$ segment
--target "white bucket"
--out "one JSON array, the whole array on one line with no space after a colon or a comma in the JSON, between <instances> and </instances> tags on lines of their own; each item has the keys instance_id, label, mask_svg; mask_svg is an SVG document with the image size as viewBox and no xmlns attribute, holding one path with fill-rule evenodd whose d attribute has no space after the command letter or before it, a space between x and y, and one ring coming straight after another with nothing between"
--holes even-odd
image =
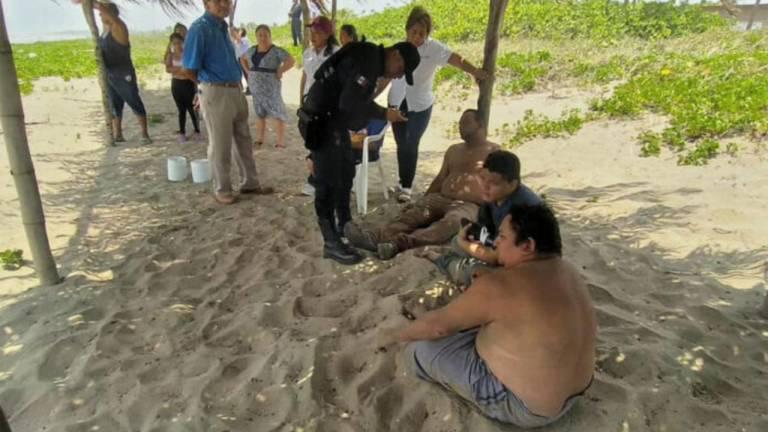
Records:
<instances>
[{"instance_id":1,"label":"white bucket","mask_svg":"<svg viewBox=\"0 0 768 432\"><path fill-rule=\"evenodd\" d=\"M194 183L204 183L210 181L211 176L209 163L207 159L198 159L192 161L191 164L192 178Z\"/></svg>"},{"instance_id":2,"label":"white bucket","mask_svg":"<svg viewBox=\"0 0 768 432\"><path fill-rule=\"evenodd\" d=\"M167 168L168 180L174 182L178 182L183 181L188 177L189 171L186 158L181 156L175 156L167 158Z\"/></svg>"}]
</instances>

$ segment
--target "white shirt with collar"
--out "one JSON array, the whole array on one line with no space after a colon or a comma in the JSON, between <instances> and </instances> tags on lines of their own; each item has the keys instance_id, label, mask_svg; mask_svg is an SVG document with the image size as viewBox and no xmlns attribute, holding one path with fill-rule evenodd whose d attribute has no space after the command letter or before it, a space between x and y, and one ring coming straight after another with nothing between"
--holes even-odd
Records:
<instances>
[{"instance_id":1,"label":"white shirt with collar","mask_svg":"<svg viewBox=\"0 0 768 432\"><path fill-rule=\"evenodd\" d=\"M315 80L314 75L319 68L330 55L325 55L326 47L322 48L319 53L312 46L304 51L303 56L303 71L306 77L304 91L304 95L306 95ZM331 55L339 50L339 46L333 46Z\"/></svg>"},{"instance_id":2,"label":"white shirt with collar","mask_svg":"<svg viewBox=\"0 0 768 432\"><path fill-rule=\"evenodd\" d=\"M434 80L437 69L447 64L452 52L444 43L428 38L418 49L420 56L420 63L413 73L414 85L408 86L404 78L397 79L392 81L388 99L388 106L400 106L405 97L409 111L418 112L426 110L434 104L435 98L433 91Z\"/></svg>"}]
</instances>

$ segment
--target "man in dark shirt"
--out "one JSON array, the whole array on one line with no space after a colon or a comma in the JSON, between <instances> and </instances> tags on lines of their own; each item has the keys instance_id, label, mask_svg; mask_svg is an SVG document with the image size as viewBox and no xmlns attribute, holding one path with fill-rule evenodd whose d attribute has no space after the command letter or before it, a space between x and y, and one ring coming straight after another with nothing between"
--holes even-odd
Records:
<instances>
[{"instance_id":1,"label":"man in dark shirt","mask_svg":"<svg viewBox=\"0 0 768 432\"><path fill-rule=\"evenodd\" d=\"M432 261L454 282L462 286L469 286L474 275L490 268L498 266L498 252L492 245L498 234L501 223L512 207L523 205L538 205L543 203L540 197L521 182L521 166L519 158L511 152L499 150L489 154L484 163L481 178L484 204L478 210L477 223L481 232L469 235L470 225L463 226L453 243L452 250L444 254L430 251L422 255Z\"/></svg>"},{"instance_id":2,"label":"man in dark shirt","mask_svg":"<svg viewBox=\"0 0 768 432\"><path fill-rule=\"evenodd\" d=\"M389 110L374 103L376 85L379 78L396 78L405 75L407 83L412 84L412 72L418 66L420 58L416 47L406 41L387 48L367 42L354 42L348 44L324 62L315 74L315 81L306 96L299 111L299 126L308 148L312 150L315 179L315 207L324 243L323 256L344 264L354 264L362 260L361 254L340 240L344 225L351 220L350 196L355 170L354 157L348 131L363 129L371 118L384 119L390 122L407 121L398 110Z\"/></svg>"}]
</instances>

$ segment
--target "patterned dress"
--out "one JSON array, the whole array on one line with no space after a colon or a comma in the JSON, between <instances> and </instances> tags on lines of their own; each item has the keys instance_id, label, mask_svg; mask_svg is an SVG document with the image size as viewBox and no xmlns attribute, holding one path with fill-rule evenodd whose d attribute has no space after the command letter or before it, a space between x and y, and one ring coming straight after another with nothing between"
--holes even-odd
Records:
<instances>
[{"instance_id":1,"label":"patterned dress","mask_svg":"<svg viewBox=\"0 0 768 432\"><path fill-rule=\"evenodd\" d=\"M281 81L276 78L277 69L289 58L288 52L282 48L272 45L267 52L258 52L258 46L253 46L244 54L248 67L248 81L252 94L255 113L260 118L268 117L286 121L287 117L285 105L281 93Z\"/></svg>"}]
</instances>

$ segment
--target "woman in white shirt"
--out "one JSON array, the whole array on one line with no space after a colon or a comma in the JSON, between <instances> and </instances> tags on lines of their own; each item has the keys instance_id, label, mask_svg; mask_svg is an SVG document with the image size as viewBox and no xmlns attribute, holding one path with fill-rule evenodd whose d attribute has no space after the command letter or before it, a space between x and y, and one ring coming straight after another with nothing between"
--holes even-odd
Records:
<instances>
[{"instance_id":1,"label":"woman in white shirt","mask_svg":"<svg viewBox=\"0 0 768 432\"><path fill-rule=\"evenodd\" d=\"M311 23L307 25L310 29L310 37L311 47L303 52L303 72L300 84L300 96L303 103L303 98L307 93L314 82L314 75L324 61L339 49L339 45L336 39L333 23L326 16L319 16L313 19Z\"/></svg>"},{"instance_id":2,"label":"woman in white shirt","mask_svg":"<svg viewBox=\"0 0 768 432\"><path fill-rule=\"evenodd\" d=\"M435 98L432 89L437 69L447 64L458 68L473 76L477 80L486 79L487 73L483 70L477 68L457 54L453 52L444 44L428 37L432 30L432 18L423 7L417 6L410 12L406 25L406 39L417 47L422 59L413 74L414 82L413 86L408 86L403 78L393 81L388 98L388 105L401 108L407 118L407 122L393 124L392 128L397 146L397 153L399 176L399 189L396 194L398 201L406 202L411 199L412 185L416 171L418 159L418 149L421 138L428 127Z\"/></svg>"},{"instance_id":3,"label":"woman in white shirt","mask_svg":"<svg viewBox=\"0 0 768 432\"><path fill-rule=\"evenodd\" d=\"M310 39L311 47L303 52L303 71L300 83L300 99L299 104L301 105L305 96L314 82L314 75L324 61L340 48L335 36L334 26L330 19L324 16L317 16L306 26L310 27ZM309 155L307 159L310 174L305 184L302 189L302 193L310 196L314 196L314 189L313 164Z\"/></svg>"}]
</instances>

